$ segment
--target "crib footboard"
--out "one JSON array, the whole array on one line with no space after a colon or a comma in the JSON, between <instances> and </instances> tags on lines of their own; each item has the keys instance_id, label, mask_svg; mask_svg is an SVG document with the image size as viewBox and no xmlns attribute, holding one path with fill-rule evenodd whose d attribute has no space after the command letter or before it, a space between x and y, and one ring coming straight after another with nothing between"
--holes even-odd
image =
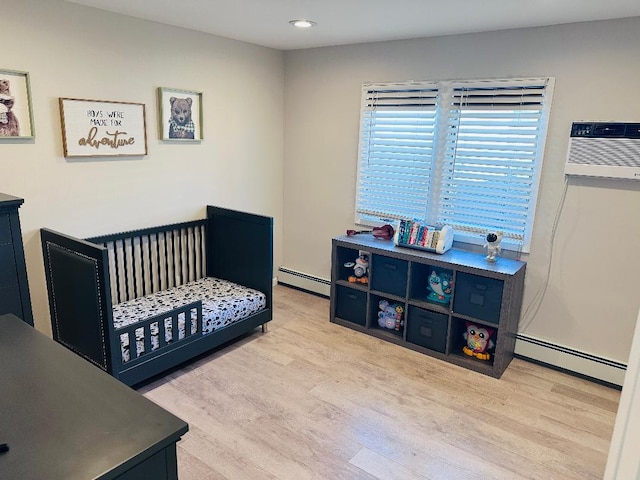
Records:
<instances>
[{"instance_id":1,"label":"crib footboard","mask_svg":"<svg viewBox=\"0 0 640 480\"><path fill-rule=\"evenodd\" d=\"M108 279L107 253L105 249L97 245L48 229L41 229L41 237L53 335L54 339L112 375L114 359L110 343L109 331L112 320L111 295Z\"/></svg>"}]
</instances>

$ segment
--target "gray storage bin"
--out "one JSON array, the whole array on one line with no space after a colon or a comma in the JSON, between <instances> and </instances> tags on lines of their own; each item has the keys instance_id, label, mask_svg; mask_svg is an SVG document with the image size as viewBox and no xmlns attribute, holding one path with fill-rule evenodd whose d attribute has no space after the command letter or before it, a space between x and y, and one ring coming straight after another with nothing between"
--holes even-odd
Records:
<instances>
[{"instance_id":1,"label":"gray storage bin","mask_svg":"<svg viewBox=\"0 0 640 480\"><path fill-rule=\"evenodd\" d=\"M499 324L503 291L504 282L501 280L479 276L462 272L458 272L454 288L454 303L453 310L455 313L464 315L497 324Z\"/></svg>"},{"instance_id":2,"label":"gray storage bin","mask_svg":"<svg viewBox=\"0 0 640 480\"><path fill-rule=\"evenodd\" d=\"M445 354L448 322L448 316L446 315L422 309L414 306L410 306L407 318L407 341Z\"/></svg>"},{"instance_id":3,"label":"gray storage bin","mask_svg":"<svg viewBox=\"0 0 640 480\"><path fill-rule=\"evenodd\" d=\"M408 266L408 261L374 254L371 259L370 274L371 288L374 290L394 295L405 298L406 294Z\"/></svg>"},{"instance_id":4,"label":"gray storage bin","mask_svg":"<svg viewBox=\"0 0 640 480\"><path fill-rule=\"evenodd\" d=\"M366 292L339 285L336 290L336 308L335 317L364 326L366 325L366 310L367 296Z\"/></svg>"}]
</instances>

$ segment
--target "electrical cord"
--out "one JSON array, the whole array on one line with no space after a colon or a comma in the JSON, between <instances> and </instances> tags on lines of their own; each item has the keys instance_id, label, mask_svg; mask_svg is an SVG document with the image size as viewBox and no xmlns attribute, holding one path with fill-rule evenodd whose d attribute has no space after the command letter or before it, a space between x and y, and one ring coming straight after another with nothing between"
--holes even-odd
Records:
<instances>
[{"instance_id":1,"label":"electrical cord","mask_svg":"<svg viewBox=\"0 0 640 480\"><path fill-rule=\"evenodd\" d=\"M557 209L552 228L550 244L550 249L549 260L547 268L546 277L543 285L538 290L522 316L523 324L519 330L524 332L529 327L539 310L549 285L553 258L555 240L557 229L565 201L568 188L568 178L565 176L563 192ZM529 315L529 313L535 305L535 309L528 320L524 321Z\"/></svg>"}]
</instances>

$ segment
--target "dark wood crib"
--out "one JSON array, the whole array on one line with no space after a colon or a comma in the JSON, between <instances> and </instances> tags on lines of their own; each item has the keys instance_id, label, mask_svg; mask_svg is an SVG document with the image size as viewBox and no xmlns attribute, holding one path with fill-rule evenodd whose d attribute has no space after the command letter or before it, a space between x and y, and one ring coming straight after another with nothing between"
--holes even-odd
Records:
<instances>
[{"instance_id":1,"label":"dark wood crib","mask_svg":"<svg viewBox=\"0 0 640 480\"><path fill-rule=\"evenodd\" d=\"M41 236L53 335L54 339L128 385L137 384L234 339L260 326L264 327L272 318L273 218L208 205L206 219L95 237L83 240L45 228L41 229ZM202 301L197 299L151 317L141 318L128 326L116 325L114 321L114 306L140 298L144 300L206 277L212 277L260 292L264 295L264 303L258 311L204 335ZM124 356L123 345L138 345L138 352L130 348ZM177 334L182 319L182 337Z\"/></svg>"}]
</instances>

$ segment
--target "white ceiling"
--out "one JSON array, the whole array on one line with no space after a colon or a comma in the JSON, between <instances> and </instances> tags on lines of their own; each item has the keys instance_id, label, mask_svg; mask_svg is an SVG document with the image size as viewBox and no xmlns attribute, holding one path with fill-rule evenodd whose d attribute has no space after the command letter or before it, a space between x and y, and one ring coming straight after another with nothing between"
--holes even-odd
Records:
<instances>
[{"instance_id":1,"label":"white ceiling","mask_svg":"<svg viewBox=\"0 0 640 480\"><path fill-rule=\"evenodd\" d=\"M71 2L101 9L283 50L475 32L640 16L640 0L385 0L66 0ZM298 29L290 25L289 20L301 18L312 20L318 25L310 29Z\"/></svg>"}]
</instances>

